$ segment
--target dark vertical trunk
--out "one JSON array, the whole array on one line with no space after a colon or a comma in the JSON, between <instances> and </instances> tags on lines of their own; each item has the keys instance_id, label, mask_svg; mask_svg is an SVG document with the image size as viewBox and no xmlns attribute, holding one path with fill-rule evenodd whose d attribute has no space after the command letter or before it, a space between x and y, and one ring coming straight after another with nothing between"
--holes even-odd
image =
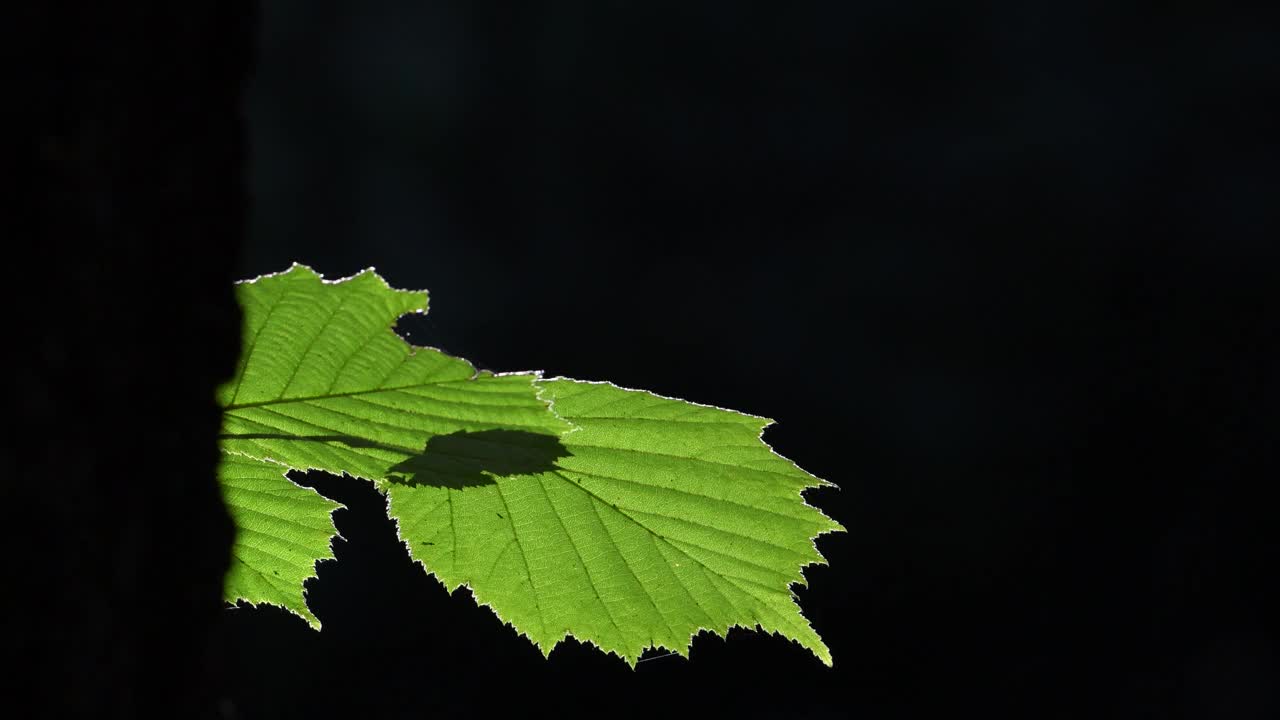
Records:
<instances>
[{"instance_id":1,"label":"dark vertical trunk","mask_svg":"<svg viewBox=\"0 0 1280 720\"><path fill-rule=\"evenodd\" d=\"M213 389L232 372L239 341L239 317L232 293L233 270L246 224L245 154L241 99L251 53L252 7L248 0L190 0L180 3L31 3L5 20L20 76L7 113L13 121L10 175L18 187L16 206L0 218L8 256L5 342L10 424L0 461L5 488L6 621L18 686L11 708L31 697L38 716L201 717L213 711L209 643L218 612L232 529L214 479L219 415Z\"/></svg>"}]
</instances>

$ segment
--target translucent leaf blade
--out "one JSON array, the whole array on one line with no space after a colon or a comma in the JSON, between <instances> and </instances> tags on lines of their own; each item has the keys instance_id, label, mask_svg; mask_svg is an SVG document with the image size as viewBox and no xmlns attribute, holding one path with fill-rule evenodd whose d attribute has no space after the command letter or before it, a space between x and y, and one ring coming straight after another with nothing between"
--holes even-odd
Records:
<instances>
[{"instance_id":1,"label":"translucent leaf blade","mask_svg":"<svg viewBox=\"0 0 1280 720\"><path fill-rule=\"evenodd\" d=\"M237 294L245 313L244 342L238 377L219 390L224 410L222 446L226 451L277 461L293 468L317 469L379 481L433 473L436 482L448 482L452 470L439 448L428 458L428 443L437 436L503 430L554 438L568 428L537 396L534 374L497 375L479 372L466 361L432 349L412 347L392 331L395 321L406 313L426 311L427 293L394 290L370 270L340 281L326 281L307 267L296 265L288 271L239 284Z\"/></svg>"},{"instance_id":2,"label":"translucent leaf blade","mask_svg":"<svg viewBox=\"0 0 1280 720\"><path fill-rule=\"evenodd\" d=\"M237 286L245 316L244 347L236 379L219 391L224 410L222 449L248 463L265 460L295 469L313 468L370 479L388 494L388 507L413 555L452 589L467 584L478 598L547 652L569 634L635 663L647 648L665 647L686 655L693 636L703 630L724 634L731 626L757 627L792 638L830 664L828 649L800 614L789 586L803 582L802 567L823 561L812 540L840 527L803 501L803 489L825 484L772 452L759 438L768 420L607 385L564 380L541 382L536 374L493 375L433 349L411 347L391 330L400 314L425 310L426 294L393 290L370 271L341 281L326 281L304 266ZM250 562L229 582L229 593L285 605L314 621L302 603L301 581L282 587ZM315 505L315 498L291 491L279 513L307 513L316 532L332 527L329 506ZM236 523L255 532L253 506L243 501ZM307 559L281 554L293 577ZM272 569L265 552L257 564Z\"/></svg>"},{"instance_id":3,"label":"translucent leaf blade","mask_svg":"<svg viewBox=\"0 0 1280 720\"><path fill-rule=\"evenodd\" d=\"M222 453L217 472L225 503L237 529L232 551L232 561L224 585L224 597L229 602L245 601L251 604L269 604L279 606L303 617L312 627L319 629L321 623L307 607L304 596L304 583L315 575L316 564L321 560L333 558L331 542L337 532L331 517L333 511L343 506L321 496L313 490L296 485L286 477L287 468L278 464Z\"/></svg>"},{"instance_id":4,"label":"translucent leaf blade","mask_svg":"<svg viewBox=\"0 0 1280 720\"><path fill-rule=\"evenodd\" d=\"M601 384L556 379L540 383L557 413L578 428L560 438L565 452L546 472L495 477L491 483L462 488L391 486L388 505L412 554L451 589L466 584L476 597L548 653L567 634L592 643L634 664L646 648L661 647L686 655L692 637L704 628L723 635L731 626L758 627L795 640L829 664L830 653L799 612L790 588L805 565L823 562L812 539L841 527L802 500L801 490L825 484L774 453L760 439L764 419Z\"/></svg>"}]
</instances>

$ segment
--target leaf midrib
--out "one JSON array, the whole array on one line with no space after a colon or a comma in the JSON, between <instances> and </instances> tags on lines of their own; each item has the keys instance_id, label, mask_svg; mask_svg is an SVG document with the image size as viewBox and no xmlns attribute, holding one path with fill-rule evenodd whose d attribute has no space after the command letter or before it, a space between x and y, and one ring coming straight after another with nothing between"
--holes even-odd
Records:
<instances>
[{"instance_id":1,"label":"leaf midrib","mask_svg":"<svg viewBox=\"0 0 1280 720\"><path fill-rule=\"evenodd\" d=\"M438 380L434 381L389 387L374 388L340 393L328 393L319 395L282 398L246 403L235 403L224 406L223 411L228 412L243 409L293 403L299 403L364 395L425 387L455 382L459 380Z\"/></svg>"}]
</instances>

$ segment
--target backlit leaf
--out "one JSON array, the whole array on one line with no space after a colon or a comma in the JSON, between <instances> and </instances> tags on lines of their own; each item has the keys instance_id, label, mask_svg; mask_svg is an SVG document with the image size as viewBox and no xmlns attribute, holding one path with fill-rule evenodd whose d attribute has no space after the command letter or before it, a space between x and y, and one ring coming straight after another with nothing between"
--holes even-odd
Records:
<instances>
[{"instance_id":1,"label":"backlit leaf","mask_svg":"<svg viewBox=\"0 0 1280 720\"><path fill-rule=\"evenodd\" d=\"M320 622L307 608L303 595L303 583L315 575L315 565L319 560L333 558L329 543L337 533L330 514L342 505L321 496L313 490L296 485L285 476L287 467L222 452L217 472L226 505L237 529L230 568L225 581L225 596L231 601L244 600L251 604L277 605L301 616L319 630Z\"/></svg>"},{"instance_id":2,"label":"backlit leaf","mask_svg":"<svg viewBox=\"0 0 1280 720\"><path fill-rule=\"evenodd\" d=\"M371 270L341 281L326 281L302 265L236 286L245 316L243 349L236 377L218 392L224 412L220 480L240 532L226 598L278 604L319 625L303 602L302 587L335 534L329 515L337 505L287 480L285 469L318 469L370 480L388 496L388 508L410 553L451 590L463 586L547 653L567 635L592 643L632 664L649 648L665 648L687 656L692 638L704 630L724 635L731 626L758 628L792 639L830 665L830 652L800 613L791 589L807 565L824 562L814 545L816 536L842 528L803 500L802 491L826 484L779 456L760 440L767 419L599 383L477 371L466 361L406 343L391 330L399 316L426 309L426 293L393 290Z\"/></svg>"},{"instance_id":3,"label":"backlit leaf","mask_svg":"<svg viewBox=\"0 0 1280 720\"><path fill-rule=\"evenodd\" d=\"M730 626L759 627L795 640L829 664L830 653L799 612L788 585L802 582L801 567L822 561L812 538L840 527L801 499L802 489L825 484L772 452L759 438L768 420L608 385L561 379L541 383L556 412L579 428L561 438L565 453L543 472L497 477L487 483L458 489L415 484L391 486L389 507L412 554L451 588L462 585L547 652L567 634L591 642L633 664L646 648L662 647L687 655L691 637L704 628L723 635Z\"/></svg>"}]
</instances>

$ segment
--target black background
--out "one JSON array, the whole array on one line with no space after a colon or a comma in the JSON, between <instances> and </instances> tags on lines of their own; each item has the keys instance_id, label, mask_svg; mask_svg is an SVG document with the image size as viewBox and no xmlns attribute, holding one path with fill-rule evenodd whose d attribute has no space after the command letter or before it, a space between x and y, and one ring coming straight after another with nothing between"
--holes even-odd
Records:
<instances>
[{"instance_id":1,"label":"black background","mask_svg":"<svg viewBox=\"0 0 1280 720\"><path fill-rule=\"evenodd\" d=\"M1275 150L1260 108L1277 93L1273 37L1258 20L1210 3L871 2L821 3L677 2L275 2L263 3L257 69L250 97L252 226L241 277L281 270L297 259L334 278L374 265L394 286L431 289L431 316L402 325L410 340L464 356L486 368L605 380L778 419L765 438L782 454L841 487L808 496L850 531L819 540L831 567L812 567L799 601L836 658L831 670L788 640L740 631L694 640L691 659L655 658L636 668L571 641L543 657L463 592L452 597L406 558L372 488L315 475L299 478L351 507L336 516L342 539L307 591L324 631L271 608L225 613L225 709L237 717L421 717L450 713L677 717L708 712L780 717L920 717L932 713L1045 717L1274 717L1280 710L1280 657L1273 645L1276 548L1264 531L1274 512L1249 490L1276 479L1276 359Z\"/></svg>"}]
</instances>

